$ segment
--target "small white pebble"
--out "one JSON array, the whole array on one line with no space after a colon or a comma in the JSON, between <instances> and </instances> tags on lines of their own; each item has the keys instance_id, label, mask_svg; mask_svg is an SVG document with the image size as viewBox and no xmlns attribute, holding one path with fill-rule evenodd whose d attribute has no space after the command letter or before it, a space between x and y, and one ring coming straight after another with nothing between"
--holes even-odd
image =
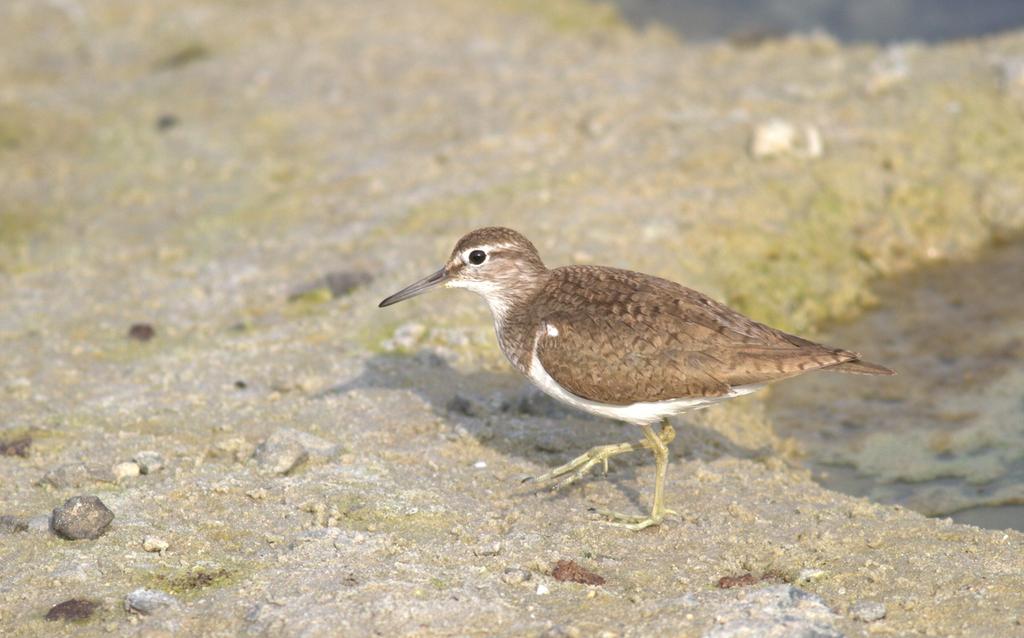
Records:
<instances>
[{"instance_id":1,"label":"small white pebble","mask_svg":"<svg viewBox=\"0 0 1024 638\"><path fill-rule=\"evenodd\" d=\"M537 585L536 594L539 595L546 595L550 593L550 591L546 584L541 583Z\"/></svg>"},{"instance_id":2,"label":"small white pebble","mask_svg":"<svg viewBox=\"0 0 1024 638\"><path fill-rule=\"evenodd\" d=\"M146 536L143 541L143 549L148 552L162 552L169 548L169 543L165 540L159 537L153 536Z\"/></svg>"},{"instance_id":3,"label":"small white pebble","mask_svg":"<svg viewBox=\"0 0 1024 638\"><path fill-rule=\"evenodd\" d=\"M116 480L120 481L123 479L136 477L140 475L140 466L134 462L122 462L114 465L113 464L112 471Z\"/></svg>"},{"instance_id":4,"label":"small white pebble","mask_svg":"<svg viewBox=\"0 0 1024 638\"><path fill-rule=\"evenodd\" d=\"M474 463L473 467L477 469L483 469L487 467L487 463L486 462L481 460Z\"/></svg>"},{"instance_id":5,"label":"small white pebble","mask_svg":"<svg viewBox=\"0 0 1024 638\"><path fill-rule=\"evenodd\" d=\"M757 158L774 156L790 152L795 148L797 139L797 128L790 123L782 120L774 119L755 126L751 142L751 154Z\"/></svg>"}]
</instances>

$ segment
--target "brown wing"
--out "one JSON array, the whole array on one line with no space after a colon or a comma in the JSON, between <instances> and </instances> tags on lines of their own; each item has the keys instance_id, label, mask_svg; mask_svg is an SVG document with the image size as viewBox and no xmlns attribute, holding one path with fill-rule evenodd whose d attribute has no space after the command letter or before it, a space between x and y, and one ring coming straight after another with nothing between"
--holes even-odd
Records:
<instances>
[{"instance_id":1,"label":"brown wing","mask_svg":"<svg viewBox=\"0 0 1024 638\"><path fill-rule=\"evenodd\" d=\"M557 268L535 307L533 319L538 330L537 357L548 373L561 385L582 398L618 405L690 397L712 397L728 394L732 387L772 381L858 359L857 353L828 348L756 322L695 291L663 279L628 271L588 266ZM557 336L548 335L547 324L557 328Z\"/></svg>"}]
</instances>

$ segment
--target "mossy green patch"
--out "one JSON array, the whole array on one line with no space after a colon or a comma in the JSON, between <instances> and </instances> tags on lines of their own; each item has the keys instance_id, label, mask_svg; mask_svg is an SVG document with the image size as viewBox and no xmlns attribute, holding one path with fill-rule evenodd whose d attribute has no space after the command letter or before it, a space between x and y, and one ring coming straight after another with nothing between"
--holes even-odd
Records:
<instances>
[{"instance_id":1,"label":"mossy green patch","mask_svg":"<svg viewBox=\"0 0 1024 638\"><path fill-rule=\"evenodd\" d=\"M404 538L419 539L438 536L447 533L455 522L451 517L434 512L425 511L407 512L393 511L369 496L348 495L333 503L339 513L338 523L340 527L362 531L401 532Z\"/></svg>"},{"instance_id":2,"label":"mossy green patch","mask_svg":"<svg viewBox=\"0 0 1024 638\"><path fill-rule=\"evenodd\" d=\"M158 590L186 599L197 597L212 588L220 588L232 585L243 579L242 571L222 567L198 566L186 569L156 571L147 575L141 585L146 588Z\"/></svg>"},{"instance_id":3,"label":"mossy green patch","mask_svg":"<svg viewBox=\"0 0 1024 638\"><path fill-rule=\"evenodd\" d=\"M536 16L543 20L556 31L569 33L580 32L587 33L612 31L625 28L626 24L613 3L599 2L592 2L585 0L498 0L497 5L504 9Z\"/></svg>"},{"instance_id":4,"label":"mossy green patch","mask_svg":"<svg viewBox=\"0 0 1024 638\"><path fill-rule=\"evenodd\" d=\"M0 152L17 148L21 142L22 132L4 120L0 118Z\"/></svg>"}]
</instances>

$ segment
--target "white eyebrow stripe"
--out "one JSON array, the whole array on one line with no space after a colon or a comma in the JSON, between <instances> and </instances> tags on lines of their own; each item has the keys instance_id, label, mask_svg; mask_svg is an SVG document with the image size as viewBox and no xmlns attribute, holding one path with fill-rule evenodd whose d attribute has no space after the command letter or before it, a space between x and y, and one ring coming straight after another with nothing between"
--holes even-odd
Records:
<instances>
[{"instance_id":1,"label":"white eyebrow stripe","mask_svg":"<svg viewBox=\"0 0 1024 638\"><path fill-rule=\"evenodd\" d=\"M513 244L505 243L500 243L498 244L489 244L473 246L464 250L460 255L460 257L463 261L468 263L468 257L470 253L476 250L482 250L489 255L493 251L497 249L513 248Z\"/></svg>"}]
</instances>

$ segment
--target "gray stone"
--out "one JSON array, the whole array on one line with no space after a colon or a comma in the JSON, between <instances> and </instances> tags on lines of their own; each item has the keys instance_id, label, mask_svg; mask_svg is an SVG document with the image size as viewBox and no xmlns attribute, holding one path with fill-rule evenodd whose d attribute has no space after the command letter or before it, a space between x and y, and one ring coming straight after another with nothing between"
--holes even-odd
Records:
<instances>
[{"instance_id":1,"label":"gray stone","mask_svg":"<svg viewBox=\"0 0 1024 638\"><path fill-rule=\"evenodd\" d=\"M532 578L532 573L528 570L517 567L506 567L502 575L502 581L507 584L512 585L516 585L528 581Z\"/></svg>"},{"instance_id":2,"label":"gray stone","mask_svg":"<svg viewBox=\"0 0 1024 638\"><path fill-rule=\"evenodd\" d=\"M48 533L52 530L51 521L51 515L47 514L43 514L28 519L27 524L27 531L35 533Z\"/></svg>"},{"instance_id":3,"label":"gray stone","mask_svg":"<svg viewBox=\"0 0 1024 638\"><path fill-rule=\"evenodd\" d=\"M62 465L47 472L42 479L43 482L59 489L78 488L93 483L113 483L117 481L110 467L77 462Z\"/></svg>"},{"instance_id":4,"label":"gray stone","mask_svg":"<svg viewBox=\"0 0 1024 638\"><path fill-rule=\"evenodd\" d=\"M0 515L0 533L13 533L24 532L28 530L28 523L22 518L10 515Z\"/></svg>"},{"instance_id":5,"label":"gray stone","mask_svg":"<svg viewBox=\"0 0 1024 638\"><path fill-rule=\"evenodd\" d=\"M843 634L833 625L838 618L820 597L786 584L738 590L740 598L725 604L714 613L718 623L702 635L708 638L841 638Z\"/></svg>"},{"instance_id":6,"label":"gray stone","mask_svg":"<svg viewBox=\"0 0 1024 638\"><path fill-rule=\"evenodd\" d=\"M356 288L364 285L370 282L373 278L371 274L365 271L351 270L345 270L341 271L332 271L327 273L324 277L324 281L330 291L333 298L338 298L348 294Z\"/></svg>"},{"instance_id":7,"label":"gray stone","mask_svg":"<svg viewBox=\"0 0 1024 638\"><path fill-rule=\"evenodd\" d=\"M483 542L473 549L473 554L476 556L496 556L500 554L502 550L502 545L500 541L492 541L488 542Z\"/></svg>"},{"instance_id":8,"label":"gray stone","mask_svg":"<svg viewBox=\"0 0 1024 638\"><path fill-rule=\"evenodd\" d=\"M859 601L852 605L850 609L850 616L854 619L859 621L868 623L883 619L886 615L887 611L886 607L883 602L866 600Z\"/></svg>"},{"instance_id":9,"label":"gray stone","mask_svg":"<svg viewBox=\"0 0 1024 638\"><path fill-rule=\"evenodd\" d=\"M355 289L368 283L374 278L368 272L356 270L336 270L327 273L321 277L303 284L293 289L288 296L288 301L296 301L323 289L329 291L331 297L335 299L347 295Z\"/></svg>"},{"instance_id":10,"label":"gray stone","mask_svg":"<svg viewBox=\"0 0 1024 638\"><path fill-rule=\"evenodd\" d=\"M164 462L163 458L158 452L152 451L141 451L134 456L133 460L139 467L141 474L146 475L157 472L164 467Z\"/></svg>"},{"instance_id":11,"label":"gray stone","mask_svg":"<svg viewBox=\"0 0 1024 638\"><path fill-rule=\"evenodd\" d=\"M53 510L52 529L58 535L68 540L95 539L102 535L114 518L113 512L103 504L97 496L86 495L69 498L63 505Z\"/></svg>"},{"instance_id":12,"label":"gray stone","mask_svg":"<svg viewBox=\"0 0 1024 638\"><path fill-rule=\"evenodd\" d=\"M125 611L146 615L151 615L163 609L175 607L179 604L176 598L162 591L141 588L131 592L125 598L124 605Z\"/></svg>"},{"instance_id":13,"label":"gray stone","mask_svg":"<svg viewBox=\"0 0 1024 638\"><path fill-rule=\"evenodd\" d=\"M320 457L330 457L337 451L337 447L318 437L287 428L283 428L276 431L255 449L254 458L262 474L284 475L289 473L309 458L311 451Z\"/></svg>"}]
</instances>

